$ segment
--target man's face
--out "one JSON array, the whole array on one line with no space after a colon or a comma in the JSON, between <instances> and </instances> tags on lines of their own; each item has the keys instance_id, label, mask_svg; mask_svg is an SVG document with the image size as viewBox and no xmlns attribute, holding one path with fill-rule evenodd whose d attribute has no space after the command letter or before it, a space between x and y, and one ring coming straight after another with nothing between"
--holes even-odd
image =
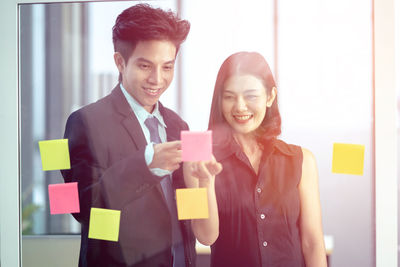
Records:
<instances>
[{"instance_id":1,"label":"man's face","mask_svg":"<svg viewBox=\"0 0 400 267\"><path fill-rule=\"evenodd\" d=\"M117 52L114 56L115 61L119 70L122 75L122 84L129 94L145 108L150 114L153 110L155 105L164 91L168 88L173 78L176 52L176 47L172 42L168 41L150 40L152 41L139 41L132 53L127 62L125 62L120 54Z\"/></svg>"}]
</instances>

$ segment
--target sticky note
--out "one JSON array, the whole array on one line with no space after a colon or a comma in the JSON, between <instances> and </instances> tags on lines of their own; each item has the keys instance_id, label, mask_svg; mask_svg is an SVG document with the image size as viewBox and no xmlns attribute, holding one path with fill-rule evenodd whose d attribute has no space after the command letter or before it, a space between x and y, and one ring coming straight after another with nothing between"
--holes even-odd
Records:
<instances>
[{"instance_id":1,"label":"sticky note","mask_svg":"<svg viewBox=\"0 0 400 267\"><path fill-rule=\"evenodd\" d=\"M41 156L42 164L42 169L45 171L51 170L55 170L70 169L70 161L68 145L68 139L57 139L54 140L39 141L39 147Z\"/></svg>"},{"instance_id":2,"label":"sticky note","mask_svg":"<svg viewBox=\"0 0 400 267\"><path fill-rule=\"evenodd\" d=\"M93 239L97 239L117 242L119 237L120 215L121 211L117 210L106 209L98 208L91 208L89 226L89 232L88 237Z\"/></svg>"},{"instance_id":3,"label":"sticky note","mask_svg":"<svg viewBox=\"0 0 400 267\"><path fill-rule=\"evenodd\" d=\"M209 216L207 190L206 188L189 188L185 189L176 189L176 197L178 217L179 220L194 219L201 219L208 218Z\"/></svg>"},{"instance_id":4,"label":"sticky note","mask_svg":"<svg viewBox=\"0 0 400 267\"><path fill-rule=\"evenodd\" d=\"M50 208L50 213L52 214L75 213L79 213L80 211L78 191L78 182L71 182L73 183L57 184L50 184L48 187L49 198Z\"/></svg>"},{"instance_id":5,"label":"sticky note","mask_svg":"<svg viewBox=\"0 0 400 267\"><path fill-rule=\"evenodd\" d=\"M334 173L348 174L359 175L363 175L364 161L364 155L365 147L364 145L354 144L334 143L333 146L332 171Z\"/></svg>"},{"instance_id":6,"label":"sticky note","mask_svg":"<svg viewBox=\"0 0 400 267\"><path fill-rule=\"evenodd\" d=\"M182 158L182 161L193 161L212 160L212 132L210 131L201 132L185 131L181 131Z\"/></svg>"}]
</instances>

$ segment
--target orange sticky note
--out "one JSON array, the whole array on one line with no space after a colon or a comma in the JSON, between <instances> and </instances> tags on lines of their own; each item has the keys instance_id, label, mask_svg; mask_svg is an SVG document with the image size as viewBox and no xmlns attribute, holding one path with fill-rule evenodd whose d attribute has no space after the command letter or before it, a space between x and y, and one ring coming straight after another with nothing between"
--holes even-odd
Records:
<instances>
[{"instance_id":1,"label":"orange sticky note","mask_svg":"<svg viewBox=\"0 0 400 267\"><path fill-rule=\"evenodd\" d=\"M42 163L42 169L45 171L51 170L55 170L70 169L70 160L68 144L68 139L57 139L55 140L51 140L39 141L39 146Z\"/></svg>"},{"instance_id":2,"label":"orange sticky note","mask_svg":"<svg viewBox=\"0 0 400 267\"><path fill-rule=\"evenodd\" d=\"M88 237L93 239L97 239L109 241L113 241L117 242L119 237L120 215L121 211L117 210L106 209L98 208L91 208L89 226L89 232Z\"/></svg>"},{"instance_id":3,"label":"orange sticky note","mask_svg":"<svg viewBox=\"0 0 400 267\"><path fill-rule=\"evenodd\" d=\"M209 217L208 201L207 194L207 188L188 188L186 189L176 189L176 197L178 217L179 220L194 219L204 219Z\"/></svg>"},{"instance_id":4,"label":"orange sticky note","mask_svg":"<svg viewBox=\"0 0 400 267\"><path fill-rule=\"evenodd\" d=\"M73 183L57 184L52 184L48 185L49 200L50 206L50 213L52 214L75 213L79 213L80 211L78 191L78 182L71 182Z\"/></svg>"},{"instance_id":5,"label":"orange sticky note","mask_svg":"<svg viewBox=\"0 0 400 267\"><path fill-rule=\"evenodd\" d=\"M365 147L364 145L354 144L334 143L333 146L332 169L332 173L350 174L355 175L363 175L364 161L364 155Z\"/></svg>"},{"instance_id":6,"label":"orange sticky note","mask_svg":"<svg viewBox=\"0 0 400 267\"><path fill-rule=\"evenodd\" d=\"M182 153L182 161L195 161L212 160L212 131L199 132L185 131L181 131Z\"/></svg>"}]
</instances>

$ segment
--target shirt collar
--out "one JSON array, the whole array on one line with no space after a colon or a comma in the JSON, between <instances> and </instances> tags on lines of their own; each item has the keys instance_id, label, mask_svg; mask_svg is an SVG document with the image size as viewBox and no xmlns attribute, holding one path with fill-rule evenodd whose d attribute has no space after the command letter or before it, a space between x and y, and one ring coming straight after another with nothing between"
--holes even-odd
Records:
<instances>
[{"instance_id":1,"label":"shirt collar","mask_svg":"<svg viewBox=\"0 0 400 267\"><path fill-rule=\"evenodd\" d=\"M213 152L217 160L221 160L228 157L233 154L237 155L241 153L241 149L238 143L234 139L231 132L229 126L224 125L222 126L218 126L213 129ZM276 151L288 156L296 156L296 150L295 150L284 142L276 138L273 138L269 142L264 143L264 153L268 156Z\"/></svg>"},{"instance_id":2,"label":"shirt collar","mask_svg":"<svg viewBox=\"0 0 400 267\"><path fill-rule=\"evenodd\" d=\"M154 117L158 119L159 123L165 128L167 128L167 127L159 110L159 103L157 102L154 109L152 113L150 113L146 110L144 108L140 103L138 103L136 99L129 94L120 82L120 87L127 101L138 119L143 124L145 120L150 117Z\"/></svg>"}]
</instances>

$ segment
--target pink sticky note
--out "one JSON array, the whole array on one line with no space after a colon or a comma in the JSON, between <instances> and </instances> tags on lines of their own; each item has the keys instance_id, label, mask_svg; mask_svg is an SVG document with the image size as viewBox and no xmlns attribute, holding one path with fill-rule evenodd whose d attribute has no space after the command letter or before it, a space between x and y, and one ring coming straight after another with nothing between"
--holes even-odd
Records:
<instances>
[{"instance_id":1,"label":"pink sticky note","mask_svg":"<svg viewBox=\"0 0 400 267\"><path fill-rule=\"evenodd\" d=\"M50 209L50 213L53 214L76 213L80 212L78 192L78 182L71 182L73 183L57 184L50 184L48 187L49 195Z\"/></svg>"},{"instance_id":2,"label":"pink sticky note","mask_svg":"<svg viewBox=\"0 0 400 267\"><path fill-rule=\"evenodd\" d=\"M181 131L182 158L182 161L193 161L212 160L212 131L200 132L185 131Z\"/></svg>"}]
</instances>

